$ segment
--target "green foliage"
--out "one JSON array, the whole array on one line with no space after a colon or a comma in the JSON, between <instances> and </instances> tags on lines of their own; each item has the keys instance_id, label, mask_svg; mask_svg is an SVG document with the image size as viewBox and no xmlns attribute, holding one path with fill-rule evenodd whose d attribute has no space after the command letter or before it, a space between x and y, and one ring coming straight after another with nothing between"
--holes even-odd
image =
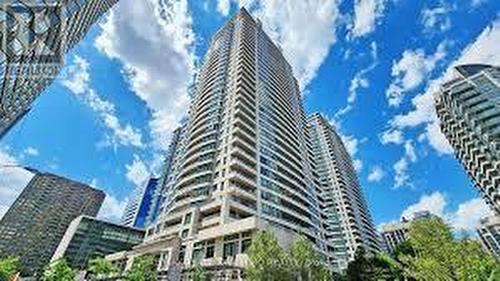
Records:
<instances>
[{"instance_id":1,"label":"green foliage","mask_svg":"<svg viewBox=\"0 0 500 281\"><path fill-rule=\"evenodd\" d=\"M406 258L408 267L414 272L418 280L447 280L472 281L487 280L499 266L496 260L489 254L482 249L479 243L466 237L459 240L454 240L451 228L438 218L434 217L432 218L418 220L413 222L410 228L409 235L409 240L415 251L415 256Z\"/></svg>"},{"instance_id":2,"label":"green foliage","mask_svg":"<svg viewBox=\"0 0 500 281\"><path fill-rule=\"evenodd\" d=\"M9 258L1 259L0 262L0 279L1 281L8 280L6 281L13 279L20 269L20 262L19 258L13 257L7 257Z\"/></svg>"},{"instance_id":3,"label":"green foliage","mask_svg":"<svg viewBox=\"0 0 500 281\"><path fill-rule=\"evenodd\" d=\"M192 281L207 281L209 280L205 270L200 264L201 263L197 263L195 267L192 269L191 278Z\"/></svg>"},{"instance_id":4,"label":"green foliage","mask_svg":"<svg viewBox=\"0 0 500 281\"><path fill-rule=\"evenodd\" d=\"M320 255L315 249L313 244L305 236L299 236L294 240L288 253L281 247L276 237L271 232L261 231L254 235L248 254L250 264L246 271L248 281L251 280L287 281L291 280L310 281L322 281L331 280L331 274L328 268L322 260Z\"/></svg>"},{"instance_id":5,"label":"green foliage","mask_svg":"<svg viewBox=\"0 0 500 281\"><path fill-rule=\"evenodd\" d=\"M127 274L126 281L156 281L157 274L156 269L155 258L150 255L145 255L134 258L134 260L131 268Z\"/></svg>"},{"instance_id":6,"label":"green foliage","mask_svg":"<svg viewBox=\"0 0 500 281\"><path fill-rule=\"evenodd\" d=\"M298 236L294 241L291 247L290 255L294 273L298 280L311 280L317 281L330 280L331 278L330 273L327 267L321 259L320 255L315 249L313 245L307 238L303 236Z\"/></svg>"},{"instance_id":7,"label":"green foliage","mask_svg":"<svg viewBox=\"0 0 500 281\"><path fill-rule=\"evenodd\" d=\"M376 280L393 280L393 275L397 275L398 268L387 261L387 256L383 255L377 256L368 256L363 248L360 246L356 252L354 260L350 262L346 270L346 274L343 280L353 281Z\"/></svg>"},{"instance_id":8,"label":"green foliage","mask_svg":"<svg viewBox=\"0 0 500 281\"><path fill-rule=\"evenodd\" d=\"M253 280L285 281L292 280L289 270L290 261L288 255L279 244L278 239L270 232L262 231L255 234L248 252L248 256L250 261L250 264L246 271L248 280L252 281Z\"/></svg>"},{"instance_id":9,"label":"green foliage","mask_svg":"<svg viewBox=\"0 0 500 281\"><path fill-rule=\"evenodd\" d=\"M98 277L107 276L111 274L119 272L118 271L118 269L109 261L103 258L95 258L91 260L90 260L88 264L88 272L93 275L91 276Z\"/></svg>"},{"instance_id":10,"label":"green foliage","mask_svg":"<svg viewBox=\"0 0 500 281\"><path fill-rule=\"evenodd\" d=\"M43 273L42 280L43 281L73 281L75 277L75 272L68 264L64 259L60 259L50 263L45 269Z\"/></svg>"},{"instance_id":11,"label":"green foliage","mask_svg":"<svg viewBox=\"0 0 500 281\"><path fill-rule=\"evenodd\" d=\"M447 281L451 280L462 281L499 280L500 270L498 262L489 254L483 250L478 242L466 237L459 240L454 239L451 228L440 219L436 217L421 219L413 222L410 228L408 240L399 245L391 256L380 253L374 256L367 257L362 249L357 252L354 260L349 263L346 273L342 280L356 281L373 280L400 280Z\"/></svg>"},{"instance_id":12,"label":"green foliage","mask_svg":"<svg viewBox=\"0 0 500 281\"><path fill-rule=\"evenodd\" d=\"M409 257L413 257L416 255L415 250L410 240L407 240L402 242L397 246L392 254L395 259L400 260L400 258L407 256Z\"/></svg>"}]
</instances>

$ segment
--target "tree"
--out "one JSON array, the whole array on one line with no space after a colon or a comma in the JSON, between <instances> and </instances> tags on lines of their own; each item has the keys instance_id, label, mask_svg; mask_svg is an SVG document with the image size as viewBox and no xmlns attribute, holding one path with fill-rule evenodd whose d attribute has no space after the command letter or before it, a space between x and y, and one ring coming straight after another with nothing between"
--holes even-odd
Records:
<instances>
[{"instance_id":1,"label":"tree","mask_svg":"<svg viewBox=\"0 0 500 281\"><path fill-rule=\"evenodd\" d=\"M414 250L414 256L406 255L400 258L405 261L405 264L418 280L455 280L459 281L480 280L488 280L499 268L498 262L489 254L483 250L478 242L466 237L459 240L454 239L451 228L439 218L433 217L414 221L411 225L409 233L409 242Z\"/></svg>"},{"instance_id":2,"label":"tree","mask_svg":"<svg viewBox=\"0 0 500 281\"><path fill-rule=\"evenodd\" d=\"M354 258L348 265L346 272L346 280L351 281L357 281L370 280L370 269L371 265L369 260L366 256L365 250L363 247L359 247L356 252Z\"/></svg>"},{"instance_id":3,"label":"tree","mask_svg":"<svg viewBox=\"0 0 500 281\"><path fill-rule=\"evenodd\" d=\"M42 280L43 281L73 281L75 277L75 272L68 264L65 259L59 259L49 264L45 269L43 273Z\"/></svg>"},{"instance_id":4,"label":"tree","mask_svg":"<svg viewBox=\"0 0 500 281\"><path fill-rule=\"evenodd\" d=\"M93 258L95 259L90 260L88 264L88 271L94 278L97 277L97 278L110 275L110 274L117 273L118 269L109 261L103 258Z\"/></svg>"},{"instance_id":5,"label":"tree","mask_svg":"<svg viewBox=\"0 0 500 281\"><path fill-rule=\"evenodd\" d=\"M271 232L265 231L260 231L253 236L251 245L248 251L249 265L246 272L248 280L288 281L293 279L288 268L290 264L289 258L287 254L279 244L278 240Z\"/></svg>"},{"instance_id":6,"label":"tree","mask_svg":"<svg viewBox=\"0 0 500 281\"><path fill-rule=\"evenodd\" d=\"M401 257L409 256L414 257L416 254L414 249L410 240L406 240L397 245L393 253L392 252L392 257L399 261Z\"/></svg>"},{"instance_id":7,"label":"tree","mask_svg":"<svg viewBox=\"0 0 500 281\"><path fill-rule=\"evenodd\" d=\"M131 281L156 281L157 276L155 258L151 255L143 255L138 257L134 258L134 260L131 268L127 274L126 280Z\"/></svg>"},{"instance_id":8,"label":"tree","mask_svg":"<svg viewBox=\"0 0 500 281\"><path fill-rule=\"evenodd\" d=\"M499 269L499 265L497 262L489 253L485 252L479 243L467 237L465 237L458 242L457 251L457 258L456 262L457 272L457 276L459 280L486 280Z\"/></svg>"},{"instance_id":9,"label":"tree","mask_svg":"<svg viewBox=\"0 0 500 281\"><path fill-rule=\"evenodd\" d=\"M322 260L319 254L316 250L311 242L304 236L300 235L294 241L291 247L290 256L294 271L294 275L298 278L296 279L305 281L307 280L316 281L330 280L331 278L329 270Z\"/></svg>"},{"instance_id":10,"label":"tree","mask_svg":"<svg viewBox=\"0 0 500 281\"><path fill-rule=\"evenodd\" d=\"M404 267L400 262L388 255L383 253L379 253L371 255L367 255L363 247L359 247L355 254L354 260L349 263L346 271L346 275L340 280L356 281L375 280L413 280L408 278Z\"/></svg>"},{"instance_id":11,"label":"tree","mask_svg":"<svg viewBox=\"0 0 500 281\"><path fill-rule=\"evenodd\" d=\"M1 259L0 262L0 280L5 280L9 281L13 279L19 271L20 269L20 262L19 258L13 257L7 257L9 258Z\"/></svg>"}]
</instances>

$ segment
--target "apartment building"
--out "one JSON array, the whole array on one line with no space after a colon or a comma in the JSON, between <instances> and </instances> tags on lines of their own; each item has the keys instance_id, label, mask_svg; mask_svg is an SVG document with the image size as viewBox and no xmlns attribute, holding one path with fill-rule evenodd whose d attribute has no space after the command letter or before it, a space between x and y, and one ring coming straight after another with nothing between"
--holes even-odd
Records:
<instances>
[{"instance_id":1,"label":"apartment building","mask_svg":"<svg viewBox=\"0 0 500 281\"><path fill-rule=\"evenodd\" d=\"M409 238L408 234L410 229L411 223L413 221L426 218L430 218L432 216L430 212L426 211L420 211L413 214L412 218L403 218L401 222L395 223L391 223L387 224L382 227L382 236L384 244L385 249L387 253L391 253L395 251L398 245L405 241Z\"/></svg>"},{"instance_id":2,"label":"apartment building","mask_svg":"<svg viewBox=\"0 0 500 281\"><path fill-rule=\"evenodd\" d=\"M171 202L166 200L172 198L171 194L174 188L174 184L177 180L181 166L182 154L185 141L183 137L187 126L184 120L183 124L173 132L169 147L163 165L161 175L156 185L151 203L151 205L146 218L146 224L149 225L156 223L159 215L164 212L165 209L169 207Z\"/></svg>"},{"instance_id":3,"label":"apartment building","mask_svg":"<svg viewBox=\"0 0 500 281\"><path fill-rule=\"evenodd\" d=\"M275 233L282 245L287 248L299 233L308 238L334 270L345 268L347 260L337 261L340 257L336 252L337 242L325 228L331 222L324 222L322 216L325 203L321 197L327 193L332 196L320 182L315 154L320 151L331 157L323 146L315 149L302 103L300 91L291 67L280 50L265 33L259 21L255 19L243 8L213 35L196 80L187 121L175 139L175 149L169 162L169 171L163 177L164 200L155 224L147 229L145 241L131 251L115 253L106 257L125 270L131 266L135 257L148 253L156 255L160 280L169 280L175 272L181 272L199 263L217 278L241 279L247 263L246 253L251 243L252 234L259 230L267 230ZM354 207L359 214L359 235L354 238L354 249L363 243L370 251L376 251L378 246L370 231L371 219L366 211L357 210L367 205L359 203L363 194L359 191L352 191ZM345 188L359 188L353 177ZM347 174L355 177L352 163ZM351 161L344 148L341 157Z\"/></svg>"},{"instance_id":4,"label":"apartment building","mask_svg":"<svg viewBox=\"0 0 500 281\"><path fill-rule=\"evenodd\" d=\"M81 215L96 216L102 204L105 196L104 192L95 189L81 183L52 174L30 170L36 173L32 179L17 198L0 222L0 258L5 258L11 256L19 257L22 265L22 276L33 276L39 279L41 271L49 262L65 233L67 228L74 219Z\"/></svg>"},{"instance_id":5,"label":"apartment building","mask_svg":"<svg viewBox=\"0 0 500 281\"><path fill-rule=\"evenodd\" d=\"M124 211L121 219L121 223L126 226L140 228L142 229L148 226L147 218L151 208L152 208L152 204L155 199L154 195L159 179L152 177L148 177L142 185L137 186L127 204Z\"/></svg>"},{"instance_id":6,"label":"apartment building","mask_svg":"<svg viewBox=\"0 0 500 281\"><path fill-rule=\"evenodd\" d=\"M59 74L63 66L64 55L78 43L86 34L94 23L119 0L67 0L21 1L7 0L0 5L0 34L4 34L3 40L6 44L0 45L0 138L29 112L32 103L52 82Z\"/></svg>"},{"instance_id":7,"label":"apartment building","mask_svg":"<svg viewBox=\"0 0 500 281\"><path fill-rule=\"evenodd\" d=\"M314 153L315 168L320 184L319 202L325 219L323 223L326 233L326 237L333 257L331 261L337 269L345 269L348 262L354 259L355 251L362 246L366 252L373 253L380 251L380 240L375 228L355 170L351 158L344 145L341 138L330 123L319 112L310 116L308 120L308 126Z\"/></svg>"},{"instance_id":8,"label":"apartment building","mask_svg":"<svg viewBox=\"0 0 500 281\"><path fill-rule=\"evenodd\" d=\"M442 131L455 151L455 156L461 163L481 195L489 206L498 214L500 210L500 105L498 101L500 96L500 68L488 65L471 64L454 67L455 77L442 85L441 89L436 95L436 110L439 117Z\"/></svg>"},{"instance_id":9,"label":"apartment building","mask_svg":"<svg viewBox=\"0 0 500 281\"><path fill-rule=\"evenodd\" d=\"M481 244L489 251L498 259L500 259L500 216L493 216L482 219L476 229L478 234L480 238Z\"/></svg>"}]
</instances>

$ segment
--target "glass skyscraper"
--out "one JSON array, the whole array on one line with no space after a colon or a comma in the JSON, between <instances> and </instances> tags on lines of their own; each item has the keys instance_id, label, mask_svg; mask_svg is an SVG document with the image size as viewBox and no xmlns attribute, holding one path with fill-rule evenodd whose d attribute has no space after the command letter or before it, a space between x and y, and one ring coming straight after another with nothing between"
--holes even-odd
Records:
<instances>
[{"instance_id":1,"label":"glass skyscraper","mask_svg":"<svg viewBox=\"0 0 500 281\"><path fill-rule=\"evenodd\" d=\"M152 205L154 199L154 195L159 179L150 177L140 186L137 186L134 193L128 202L124 211L122 218L122 224L132 227L143 228L147 227L147 217Z\"/></svg>"},{"instance_id":2,"label":"glass skyscraper","mask_svg":"<svg viewBox=\"0 0 500 281\"><path fill-rule=\"evenodd\" d=\"M485 201L496 213L500 215L500 68L487 65L471 64L473 65L462 65L455 68L455 78L443 84L440 91L436 95L436 110L439 117L442 131L455 151L455 155L464 167Z\"/></svg>"},{"instance_id":3,"label":"glass skyscraper","mask_svg":"<svg viewBox=\"0 0 500 281\"><path fill-rule=\"evenodd\" d=\"M8 0L0 3L0 126L0 138L28 112L32 103L52 82L58 75L63 65L64 55L83 38L93 24L119 0L54 0L32 1Z\"/></svg>"}]
</instances>

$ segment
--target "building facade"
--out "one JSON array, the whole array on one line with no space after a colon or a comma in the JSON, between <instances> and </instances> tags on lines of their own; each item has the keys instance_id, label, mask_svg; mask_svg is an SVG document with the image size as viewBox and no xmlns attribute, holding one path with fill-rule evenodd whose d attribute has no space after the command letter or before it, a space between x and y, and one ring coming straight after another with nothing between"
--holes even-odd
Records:
<instances>
[{"instance_id":1,"label":"building facade","mask_svg":"<svg viewBox=\"0 0 500 281\"><path fill-rule=\"evenodd\" d=\"M455 67L455 78L442 85L441 89L436 95L436 110L440 120L442 131L455 151L455 155L465 169L487 204L498 214L500 213L500 84L500 68L487 65L463 65Z\"/></svg>"},{"instance_id":2,"label":"building facade","mask_svg":"<svg viewBox=\"0 0 500 281\"><path fill-rule=\"evenodd\" d=\"M4 136L10 128L28 112L33 101L49 86L59 73L63 65L63 56L67 52L83 38L93 24L119 0L71 0L21 1L7 0L0 3L0 10L4 10L0 16L0 30L5 37L0 39L7 43L0 46L0 57L0 138Z\"/></svg>"},{"instance_id":3,"label":"building facade","mask_svg":"<svg viewBox=\"0 0 500 281\"><path fill-rule=\"evenodd\" d=\"M151 204L146 220L146 224L149 225L156 223L159 214L163 213L165 208L169 206L168 198L171 198L169 194L173 189L173 185L176 181L181 167L180 162L181 158L180 156L183 152L183 146L184 140L183 135L186 131L187 123L183 121L183 125L176 129L173 133L171 140L164 162L161 175L155 188Z\"/></svg>"},{"instance_id":4,"label":"building facade","mask_svg":"<svg viewBox=\"0 0 500 281\"><path fill-rule=\"evenodd\" d=\"M354 260L355 251L361 246L368 252L375 253L380 251L380 240L375 228L362 190L359 184L356 172L353 166L352 160L341 139L332 126L320 114L316 113L310 116L308 120L308 126L312 147L314 152L315 168L320 184L320 191L319 202L323 213L326 236L332 254L335 258L331 262L335 263L335 268L346 269L348 261Z\"/></svg>"},{"instance_id":5,"label":"building facade","mask_svg":"<svg viewBox=\"0 0 500 281\"><path fill-rule=\"evenodd\" d=\"M382 228L382 233L381 233L385 250L388 254L394 252L397 246L408 239L408 234L412 221L420 219L428 218L432 217L431 213L427 211L420 211L413 214L412 218L403 218L401 222L395 223L385 224Z\"/></svg>"},{"instance_id":6,"label":"building facade","mask_svg":"<svg viewBox=\"0 0 500 281\"><path fill-rule=\"evenodd\" d=\"M480 240L484 248L491 252L497 259L500 259L500 216L496 215L491 217L485 218L481 220L477 228L477 233L479 234Z\"/></svg>"},{"instance_id":7,"label":"building facade","mask_svg":"<svg viewBox=\"0 0 500 281\"><path fill-rule=\"evenodd\" d=\"M116 224L96 219L97 218L82 215L73 220L66 231L51 260L54 261L61 258L65 259L73 269L83 270L87 268L89 261L94 258L100 257L120 251L129 250L143 241L144 235L144 230L139 229Z\"/></svg>"},{"instance_id":8,"label":"building facade","mask_svg":"<svg viewBox=\"0 0 500 281\"><path fill-rule=\"evenodd\" d=\"M321 208L325 205L320 198L324 193L317 174L313 147L307 119L304 113L299 87L290 66L279 49L262 29L260 22L253 19L245 9L241 9L213 37L197 77L187 120L181 131L171 163L171 168L164 181L166 195L156 222L147 229L145 242L129 252L117 253L106 257L126 269L130 267L135 256L147 253L157 256L159 274L164 277L180 268L188 269L199 262L217 278L239 279L247 262L246 252L250 246L252 233L259 230L268 230L274 233L284 247L288 247L299 233L310 239L334 270L339 270L346 262L337 262L335 239L325 231ZM364 217L359 218L359 227L363 227L358 238L372 251L378 249L376 238L370 236L371 219L366 211L360 211ZM367 208L363 202L359 207ZM360 201L362 195L357 190Z\"/></svg>"},{"instance_id":9,"label":"building facade","mask_svg":"<svg viewBox=\"0 0 500 281\"><path fill-rule=\"evenodd\" d=\"M132 197L128 202L123 214L122 219L122 224L127 226L139 228L143 229L147 226L147 222L146 222L148 214L152 206L153 198L159 179L157 178L150 177L141 185L136 187L136 189Z\"/></svg>"},{"instance_id":10,"label":"building facade","mask_svg":"<svg viewBox=\"0 0 500 281\"><path fill-rule=\"evenodd\" d=\"M384 244L385 251L388 253L393 253L397 246L408 239L408 233L410 228L411 222L407 221L403 221L398 223L393 223L387 224L382 227L382 236Z\"/></svg>"},{"instance_id":11,"label":"building facade","mask_svg":"<svg viewBox=\"0 0 500 281\"><path fill-rule=\"evenodd\" d=\"M80 215L96 216L105 196L102 191L94 189L84 184L48 173L37 172L9 209L0 222L0 259L9 256L15 256L19 257L23 266L22 271L23 276L30 276L38 274L43 267L48 264L71 221Z\"/></svg>"}]
</instances>

